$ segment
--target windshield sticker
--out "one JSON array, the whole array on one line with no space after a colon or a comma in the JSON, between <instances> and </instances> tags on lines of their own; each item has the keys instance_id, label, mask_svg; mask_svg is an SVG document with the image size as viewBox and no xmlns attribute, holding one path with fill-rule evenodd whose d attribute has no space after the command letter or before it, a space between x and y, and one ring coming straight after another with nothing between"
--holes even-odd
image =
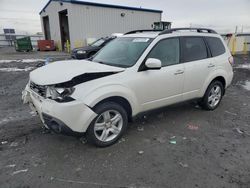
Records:
<instances>
[{"instance_id":1,"label":"windshield sticker","mask_svg":"<svg viewBox=\"0 0 250 188\"><path fill-rule=\"evenodd\" d=\"M149 38L137 38L132 41L134 42L148 42L149 40Z\"/></svg>"}]
</instances>

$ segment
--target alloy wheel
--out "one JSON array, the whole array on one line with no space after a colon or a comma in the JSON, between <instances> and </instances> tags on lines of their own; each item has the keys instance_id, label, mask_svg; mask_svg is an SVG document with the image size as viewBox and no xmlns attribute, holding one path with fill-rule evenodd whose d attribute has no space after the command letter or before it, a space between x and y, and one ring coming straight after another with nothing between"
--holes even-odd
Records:
<instances>
[{"instance_id":1,"label":"alloy wheel","mask_svg":"<svg viewBox=\"0 0 250 188\"><path fill-rule=\"evenodd\" d=\"M222 91L220 86L218 85L214 85L211 89L208 96L208 103L211 108L212 108L216 107L219 103L221 99L222 95Z\"/></svg>"},{"instance_id":2,"label":"alloy wheel","mask_svg":"<svg viewBox=\"0 0 250 188\"><path fill-rule=\"evenodd\" d=\"M99 115L95 122L94 127L94 133L97 139L103 142L108 142L114 140L120 133L122 129L123 125L123 120L122 116L118 111L114 110L108 110Z\"/></svg>"}]
</instances>

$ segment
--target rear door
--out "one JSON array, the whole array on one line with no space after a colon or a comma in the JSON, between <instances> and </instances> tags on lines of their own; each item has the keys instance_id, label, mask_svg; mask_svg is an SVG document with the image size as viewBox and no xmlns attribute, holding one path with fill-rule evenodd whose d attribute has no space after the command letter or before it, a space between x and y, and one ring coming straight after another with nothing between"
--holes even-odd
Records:
<instances>
[{"instance_id":1,"label":"rear door","mask_svg":"<svg viewBox=\"0 0 250 188\"><path fill-rule=\"evenodd\" d=\"M189 37L181 37L181 60L184 65L185 70L185 74L183 90L183 100L193 99L194 98L198 97L200 89L202 88L205 81L208 76L209 76L210 72L214 70L215 66L214 61L210 56L210 52L203 37L191 36L187 36Z\"/></svg>"}]
</instances>

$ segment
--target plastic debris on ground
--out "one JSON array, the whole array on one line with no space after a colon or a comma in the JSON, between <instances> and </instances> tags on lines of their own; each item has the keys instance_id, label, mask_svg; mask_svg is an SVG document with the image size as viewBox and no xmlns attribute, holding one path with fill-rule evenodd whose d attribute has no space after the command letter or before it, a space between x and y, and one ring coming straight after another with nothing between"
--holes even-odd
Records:
<instances>
[{"instance_id":1,"label":"plastic debris on ground","mask_svg":"<svg viewBox=\"0 0 250 188\"><path fill-rule=\"evenodd\" d=\"M144 151L140 150L142 151L138 151L138 154L142 155L143 153L144 155Z\"/></svg>"},{"instance_id":2,"label":"plastic debris on ground","mask_svg":"<svg viewBox=\"0 0 250 188\"><path fill-rule=\"evenodd\" d=\"M182 168L187 168L188 166L189 165L181 162L180 163L179 162L180 166L184 167Z\"/></svg>"},{"instance_id":3,"label":"plastic debris on ground","mask_svg":"<svg viewBox=\"0 0 250 188\"><path fill-rule=\"evenodd\" d=\"M8 143L8 141L2 141L1 144L4 145Z\"/></svg>"},{"instance_id":4,"label":"plastic debris on ground","mask_svg":"<svg viewBox=\"0 0 250 188\"><path fill-rule=\"evenodd\" d=\"M238 132L240 134L244 134L244 130L243 132L240 128L235 128L234 130Z\"/></svg>"},{"instance_id":5,"label":"plastic debris on ground","mask_svg":"<svg viewBox=\"0 0 250 188\"><path fill-rule=\"evenodd\" d=\"M18 143L16 142L12 142L10 145L10 147L17 147L18 145Z\"/></svg>"},{"instance_id":6,"label":"plastic debris on ground","mask_svg":"<svg viewBox=\"0 0 250 188\"><path fill-rule=\"evenodd\" d=\"M27 169L22 169L24 170L19 170L12 173L12 175L15 175L20 173L27 172L29 170Z\"/></svg>"},{"instance_id":7,"label":"plastic debris on ground","mask_svg":"<svg viewBox=\"0 0 250 188\"><path fill-rule=\"evenodd\" d=\"M87 142L87 141L86 137L81 137L80 140L82 144L86 144Z\"/></svg>"},{"instance_id":8,"label":"plastic debris on ground","mask_svg":"<svg viewBox=\"0 0 250 188\"><path fill-rule=\"evenodd\" d=\"M170 143L171 144L175 144L178 143L174 140L171 140Z\"/></svg>"},{"instance_id":9,"label":"plastic debris on ground","mask_svg":"<svg viewBox=\"0 0 250 188\"><path fill-rule=\"evenodd\" d=\"M33 116L33 117L37 115L37 113L33 111L30 112L31 116Z\"/></svg>"},{"instance_id":10,"label":"plastic debris on ground","mask_svg":"<svg viewBox=\"0 0 250 188\"><path fill-rule=\"evenodd\" d=\"M159 143L164 144L162 143L166 143L167 140L162 137L157 137L156 139Z\"/></svg>"},{"instance_id":11,"label":"plastic debris on ground","mask_svg":"<svg viewBox=\"0 0 250 188\"><path fill-rule=\"evenodd\" d=\"M139 126L138 125L137 130L141 132L142 131L144 131L144 127L143 126Z\"/></svg>"},{"instance_id":12,"label":"plastic debris on ground","mask_svg":"<svg viewBox=\"0 0 250 188\"><path fill-rule=\"evenodd\" d=\"M183 140L186 140L188 138L186 137L182 137Z\"/></svg>"},{"instance_id":13,"label":"plastic debris on ground","mask_svg":"<svg viewBox=\"0 0 250 188\"><path fill-rule=\"evenodd\" d=\"M225 111L225 113L232 115L237 116L237 114L229 111Z\"/></svg>"},{"instance_id":14,"label":"plastic debris on ground","mask_svg":"<svg viewBox=\"0 0 250 188\"><path fill-rule=\"evenodd\" d=\"M78 172L82 170L79 166L78 168L76 168L77 173Z\"/></svg>"},{"instance_id":15,"label":"plastic debris on ground","mask_svg":"<svg viewBox=\"0 0 250 188\"><path fill-rule=\"evenodd\" d=\"M196 110L197 109L201 109L200 105L196 104L198 105L195 105Z\"/></svg>"},{"instance_id":16,"label":"plastic debris on ground","mask_svg":"<svg viewBox=\"0 0 250 188\"><path fill-rule=\"evenodd\" d=\"M197 138L192 137L189 139L193 142L197 141Z\"/></svg>"},{"instance_id":17,"label":"plastic debris on ground","mask_svg":"<svg viewBox=\"0 0 250 188\"><path fill-rule=\"evenodd\" d=\"M123 138L122 138L117 142L120 143L127 141Z\"/></svg>"},{"instance_id":18,"label":"plastic debris on ground","mask_svg":"<svg viewBox=\"0 0 250 188\"><path fill-rule=\"evenodd\" d=\"M29 137L25 136L22 142L24 144L26 144L28 142L28 138Z\"/></svg>"},{"instance_id":19,"label":"plastic debris on ground","mask_svg":"<svg viewBox=\"0 0 250 188\"><path fill-rule=\"evenodd\" d=\"M190 124L186 127L188 127L188 129L193 130L198 130L199 128L199 127L195 125Z\"/></svg>"}]
</instances>

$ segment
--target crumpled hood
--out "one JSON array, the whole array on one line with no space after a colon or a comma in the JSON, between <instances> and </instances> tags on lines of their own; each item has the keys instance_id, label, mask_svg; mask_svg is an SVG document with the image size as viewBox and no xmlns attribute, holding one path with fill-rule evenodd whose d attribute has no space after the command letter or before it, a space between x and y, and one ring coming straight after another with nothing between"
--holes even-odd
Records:
<instances>
[{"instance_id":1,"label":"crumpled hood","mask_svg":"<svg viewBox=\"0 0 250 188\"><path fill-rule=\"evenodd\" d=\"M67 82L78 76L82 75L86 73L99 73L114 72L114 73L123 71L124 69L125 68L121 68L102 64L89 61L85 60L68 60L66 61L60 61L52 63L42 67L35 70L30 73L30 80L35 83L39 85L50 85L62 83Z\"/></svg>"}]
</instances>

